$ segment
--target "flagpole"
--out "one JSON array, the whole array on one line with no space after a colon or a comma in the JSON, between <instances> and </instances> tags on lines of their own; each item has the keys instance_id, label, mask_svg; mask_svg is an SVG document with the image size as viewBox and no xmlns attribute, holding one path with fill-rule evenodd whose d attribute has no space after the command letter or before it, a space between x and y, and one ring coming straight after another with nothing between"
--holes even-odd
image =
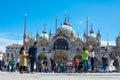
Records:
<instances>
[{"instance_id":1,"label":"flagpole","mask_svg":"<svg viewBox=\"0 0 120 80\"><path fill-rule=\"evenodd\" d=\"M24 39L23 44L26 51L26 18L27 14L24 14Z\"/></svg>"},{"instance_id":2,"label":"flagpole","mask_svg":"<svg viewBox=\"0 0 120 80\"><path fill-rule=\"evenodd\" d=\"M55 34L57 35L57 29L58 17L56 15L56 27L55 31L56 33ZM56 48L57 50L56 41L56 37L55 40L55 55L56 53Z\"/></svg>"}]
</instances>

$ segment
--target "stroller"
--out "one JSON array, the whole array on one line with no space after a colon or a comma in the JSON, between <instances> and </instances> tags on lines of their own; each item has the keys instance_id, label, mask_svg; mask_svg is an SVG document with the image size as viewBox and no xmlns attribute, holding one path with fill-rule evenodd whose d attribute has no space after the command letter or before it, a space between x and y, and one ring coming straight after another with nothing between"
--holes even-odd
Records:
<instances>
[{"instance_id":1,"label":"stroller","mask_svg":"<svg viewBox=\"0 0 120 80\"><path fill-rule=\"evenodd\" d=\"M74 70L73 63L71 62L67 62L65 66L65 70L67 73L71 73L75 71Z\"/></svg>"}]
</instances>

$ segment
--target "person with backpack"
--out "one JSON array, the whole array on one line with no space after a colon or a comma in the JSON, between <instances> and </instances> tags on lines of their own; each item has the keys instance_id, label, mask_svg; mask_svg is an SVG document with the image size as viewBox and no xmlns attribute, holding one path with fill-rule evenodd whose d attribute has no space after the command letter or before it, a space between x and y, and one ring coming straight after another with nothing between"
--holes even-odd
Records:
<instances>
[{"instance_id":1,"label":"person with backpack","mask_svg":"<svg viewBox=\"0 0 120 80\"><path fill-rule=\"evenodd\" d=\"M14 57L12 57L12 60L10 62L11 68L11 72L14 72L15 71L15 67L16 61Z\"/></svg>"},{"instance_id":2,"label":"person with backpack","mask_svg":"<svg viewBox=\"0 0 120 80\"><path fill-rule=\"evenodd\" d=\"M102 68L105 72L107 70L108 62L108 57L107 59L105 52L102 57Z\"/></svg>"},{"instance_id":3,"label":"person with backpack","mask_svg":"<svg viewBox=\"0 0 120 80\"><path fill-rule=\"evenodd\" d=\"M35 63L37 58L37 49L38 43L36 42L35 41L33 46L29 48L29 54L31 66L30 69L31 69L31 73L34 74L35 73L34 68Z\"/></svg>"}]
</instances>

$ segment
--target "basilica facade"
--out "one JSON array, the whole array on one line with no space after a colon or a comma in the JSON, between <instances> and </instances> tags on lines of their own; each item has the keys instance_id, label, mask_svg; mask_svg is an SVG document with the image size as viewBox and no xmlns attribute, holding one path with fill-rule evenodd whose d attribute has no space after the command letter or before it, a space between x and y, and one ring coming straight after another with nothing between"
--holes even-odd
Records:
<instances>
[{"instance_id":1,"label":"basilica facade","mask_svg":"<svg viewBox=\"0 0 120 80\"><path fill-rule=\"evenodd\" d=\"M91 28L88 35L87 36L86 31L84 31L83 38L82 40L79 35L78 37L76 34L76 33L73 28L71 24L65 19L63 23L63 24L60 25L56 30L55 34L52 34L52 33L51 29L50 31L47 35L47 32L45 28L45 25L44 27L44 31L43 29L42 34L39 33L39 29L38 31L35 36L36 36L35 38L30 35L32 34L28 34L27 36L26 45L28 51L29 47L33 45L34 41L37 41L39 45L38 48L38 59L39 61L44 60L48 60L49 62L50 57L53 57L54 58L56 62L63 62L73 60L77 57L78 58L80 58L81 51L84 46L86 46L86 41L87 41L86 39L88 38L88 49L94 49L96 53L97 56L95 57L99 57L101 42L101 38L100 29L95 35L93 30L91 26Z\"/></svg>"}]
</instances>

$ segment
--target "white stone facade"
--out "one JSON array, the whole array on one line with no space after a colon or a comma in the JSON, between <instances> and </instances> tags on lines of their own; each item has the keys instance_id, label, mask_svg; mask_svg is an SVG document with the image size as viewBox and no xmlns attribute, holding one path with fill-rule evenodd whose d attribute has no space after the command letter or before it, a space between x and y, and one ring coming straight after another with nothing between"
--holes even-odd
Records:
<instances>
[{"instance_id":1,"label":"white stone facade","mask_svg":"<svg viewBox=\"0 0 120 80\"><path fill-rule=\"evenodd\" d=\"M52 34L52 33L51 29L48 35L45 28L45 26L43 31L41 35L39 32L39 29L36 35L36 38L34 38L30 35L32 34L28 34L27 43L27 49L28 51L29 47L33 45L34 41L37 41L39 45L38 50L38 55L40 58L49 60L51 58L49 57L54 57L56 61L56 62L70 60L74 60L75 57L81 57L79 56L84 45L85 47L86 43L86 33L84 32L83 36L84 40L83 40L78 36L76 36L76 34L70 23L66 21L66 18L64 22L64 23L59 26L61 27L58 27L55 34ZM98 55L100 52L100 48L101 40L100 29L95 35L94 32L91 27L90 34L88 36L88 46L89 44L88 48L91 49L91 48L95 50ZM99 55L96 56L99 57Z\"/></svg>"},{"instance_id":2,"label":"white stone facade","mask_svg":"<svg viewBox=\"0 0 120 80\"><path fill-rule=\"evenodd\" d=\"M20 49L22 46L23 45L13 44L12 44L7 46L6 47L6 55L8 60L11 60L13 56L14 58L15 56L16 60L19 55Z\"/></svg>"}]
</instances>

